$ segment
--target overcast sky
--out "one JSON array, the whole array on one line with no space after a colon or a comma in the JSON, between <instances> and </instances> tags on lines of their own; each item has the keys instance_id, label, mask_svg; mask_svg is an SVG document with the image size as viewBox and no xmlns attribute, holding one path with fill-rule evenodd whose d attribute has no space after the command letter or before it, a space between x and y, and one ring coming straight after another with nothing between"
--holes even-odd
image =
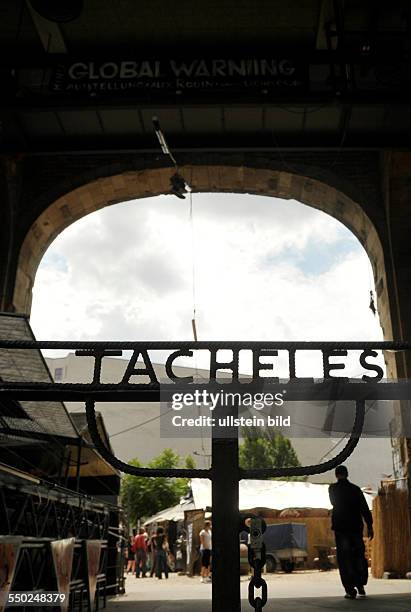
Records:
<instances>
[{"instance_id":1,"label":"overcast sky","mask_svg":"<svg viewBox=\"0 0 411 612\"><path fill-rule=\"evenodd\" d=\"M35 280L31 323L37 339L120 340L192 340L191 322L195 297L199 340L379 340L383 338L378 319L369 310L369 292L372 287L371 267L364 249L347 228L326 214L296 202L266 197L230 194L193 194L193 222L189 219L189 198L184 201L171 196L162 196L118 204L88 215L65 230L51 245L41 263ZM199 355L195 365L206 367L205 357ZM305 357L300 364L301 374L310 364ZM357 375L358 366L352 365L350 374ZM157 355L152 361L161 361L163 355Z\"/></svg>"}]
</instances>

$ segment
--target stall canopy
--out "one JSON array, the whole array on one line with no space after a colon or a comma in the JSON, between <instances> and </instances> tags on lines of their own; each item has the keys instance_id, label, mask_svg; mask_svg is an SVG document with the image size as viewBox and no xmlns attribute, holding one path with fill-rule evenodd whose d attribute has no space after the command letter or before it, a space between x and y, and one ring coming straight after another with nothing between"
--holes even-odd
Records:
<instances>
[{"instance_id":1,"label":"stall canopy","mask_svg":"<svg viewBox=\"0 0 411 612\"><path fill-rule=\"evenodd\" d=\"M161 523L167 521L172 521L176 522L184 520L184 512L190 510L194 510L195 506L193 502L189 501L188 502L179 504L161 511L147 519L144 524L146 526L154 524Z\"/></svg>"},{"instance_id":2,"label":"stall canopy","mask_svg":"<svg viewBox=\"0 0 411 612\"><path fill-rule=\"evenodd\" d=\"M327 484L314 484L306 482L271 480L241 480L239 486L239 510L243 511L258 508L265 508L273 510L282 510L292 508L331 509ZM184 510L210 510L212 505L211 482L206 479L191 479L191 499L184 499L183 503L166 509L148 518L144 524L146 526L167 521L178 521L184 519ZM370 509L372 508L372 501L375 495L364 491L365 498Z\"/></svg>"},{"instance_id":3,"label":"stall canopy","mask_svg":"<svg viewBox=\"0 0 411 612\"><path fill-rule=\"evenodd\" d=\"M328 493L328 484L314 484L306 482L271 480L242 480L239 484L239 507L240 511L256 508L267 508L281 510L288 508L302 508L331 509ZM192 479L191 486L194 504L196 509L205 509L212 506L211 493L211 481L203 479ZM368 504L371 509L373 495L364 492Z\"/></svg>"}]
</instances>

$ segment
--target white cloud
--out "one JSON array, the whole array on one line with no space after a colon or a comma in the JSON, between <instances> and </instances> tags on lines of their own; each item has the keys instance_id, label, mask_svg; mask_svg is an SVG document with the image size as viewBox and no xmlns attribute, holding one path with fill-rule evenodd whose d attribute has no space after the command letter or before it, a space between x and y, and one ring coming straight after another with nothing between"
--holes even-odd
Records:
<instances>
[{"instance_id":1,"label":"white cloud","mask_svg":"<svg viewBox=\"0 0 411 612\"><path fill-rule=\"evenodd\" d=\"M200 339L261 340L382 340L381 328L368 307L371 281L370 264L364 251L352 234L337 221L323 213L296 202L256 196L225 194L194 194L193 199L194 222L192 235L188 204L169 195L116 205L91 214L71 226L54 241L40 266L35 282L31 322L36 336L43 339L152 339L188 340L192 338L191 323L193 308L192 272L194 260L197 327ZM308 359L301 359L301 369L308 367ZM207 366L199 356L198 366Z\"/></svg>"}]
</instances>

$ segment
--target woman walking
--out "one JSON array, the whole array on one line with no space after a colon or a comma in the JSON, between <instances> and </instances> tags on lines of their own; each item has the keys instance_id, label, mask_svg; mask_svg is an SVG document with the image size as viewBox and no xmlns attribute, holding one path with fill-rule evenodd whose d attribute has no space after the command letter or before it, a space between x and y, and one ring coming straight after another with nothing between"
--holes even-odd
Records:
<instances>
[{"instance_id":1,"label":"woman walking","mask_svg":"<svg viewBox=\"0 0 411 612\"><path fill-rule=\"evenodd\" d=\"M126 569L127 574L131 572L133 575L135 572L135 558L134 539L134 535L129 537L129 540L127 548L127 559L128 557L127 571Z\"/></svg>"},{"instance_id":2,"label":"woman walking","mask_svg":"<svg viewBox=\"0 0 411 612\"><path fill-rule=\"evenodd\" d=\"M162 527L158 527L155 535L152 540L154 546L155 552L155 570L157 579L162 579L162 573L164 572L166 580L168 577L168 572L167 557L168 545L167 538Z\"/></svg>"}]
</instances>

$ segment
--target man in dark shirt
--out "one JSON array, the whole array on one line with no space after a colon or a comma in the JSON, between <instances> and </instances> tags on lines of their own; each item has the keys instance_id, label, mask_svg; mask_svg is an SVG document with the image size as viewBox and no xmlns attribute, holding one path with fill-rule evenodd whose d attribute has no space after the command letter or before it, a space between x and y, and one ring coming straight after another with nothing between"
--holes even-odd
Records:
<instances>
[{"instance_id":1,"label":"man in dark shirt","mask_svg":"<svg viewBox=\"0 0 411 612\"><path fill-rule=\"evenodd\" d=\"M367 525L369 538L373 539L373 519L364 496L360 488L348 481L348 469L341 464L335 471L337 482L329 486L329 495L332 506L332 529L335 533L337 553L337 560L342 584L346 592L345 598L356 599L357 591L360 596L365 597L364 587L367 583L368 577L368 564L365 558L365 548L363 538L363 518Z\"/></svg>"}]
</instances>

